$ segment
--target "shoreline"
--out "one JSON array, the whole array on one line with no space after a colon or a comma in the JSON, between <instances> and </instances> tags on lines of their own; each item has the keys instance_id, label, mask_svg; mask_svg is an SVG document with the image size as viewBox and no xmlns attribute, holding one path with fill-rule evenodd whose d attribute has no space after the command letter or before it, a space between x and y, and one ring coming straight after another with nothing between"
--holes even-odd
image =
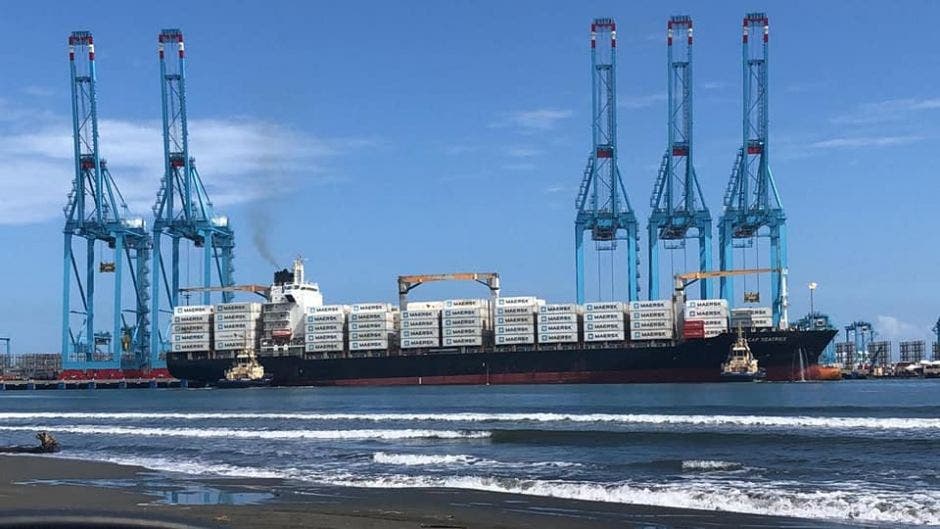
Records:
<instances>
[{"instance_id":1,"label":"shoreline","mask_svg":"<svg viewBox=\"0 0 940 529\"><path fill-rule=\"evenodd\" d=\"M578 500L529 495L459 489L387 488L366 488L299 484L279 478L248 478L167 473L138 466L67 458L62 456L0 455L0 518L14 511L48 514L94 513L181 522L211 527L278 528L310 527L398 529L419 527L500 529L519 528L592 529L612 526L646 528L740 527L745 528L813 528L883 527L887 525L822 520Z\"/></svg>"}]
</instances>

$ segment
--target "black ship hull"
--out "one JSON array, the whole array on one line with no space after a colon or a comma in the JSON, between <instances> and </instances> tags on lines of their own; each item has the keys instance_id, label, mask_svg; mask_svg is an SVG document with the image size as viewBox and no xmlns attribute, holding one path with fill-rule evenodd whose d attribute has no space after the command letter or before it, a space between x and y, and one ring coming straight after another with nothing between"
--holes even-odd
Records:
<instances>
[{"instance_id":1,"label":"black ship hull","mask_svg":"<svg viewBox=\"0 0 940 529\"><path fill-rule=\"evenodd\" d=\"M629 343L625 345L531 350L494 350L475 352L441 350L419 354L398 354L350 358L314 359L297 355L269 356L259 355L258 359L277 386L501 384L614 383L661 382L722 382L721 365L726 359L735 336L724 334L713 338L662 344ZM819 331L769 331L752 333L748 338L754 356L766 373L766 379L779 381L811 379L820 354L835 335L835 330ZM167 358L168 369L174 377L214 385L231 365L232 359L207 357L209 353L168 353Z\"/></svg>"}]
</instances>

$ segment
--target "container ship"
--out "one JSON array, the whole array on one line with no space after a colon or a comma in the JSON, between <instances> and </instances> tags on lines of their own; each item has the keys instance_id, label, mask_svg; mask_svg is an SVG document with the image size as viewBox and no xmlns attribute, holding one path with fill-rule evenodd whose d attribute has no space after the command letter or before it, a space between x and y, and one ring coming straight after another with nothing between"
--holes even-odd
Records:
<instances>
[{"instance_id":1,"label":"container ship","mask_svg":"<svg viewBox=\"0 0 940 529\"><path fill-rule=\"evenodd\" d=\"M803 330L773 328L769 308L755 307L729 310L725 299L686 300L680 291L669 300L626 302L570 303L550 304L531 296L498 297L498 286L492 299L463 299L402 303L400 307L387 303L325 305L318 284L305 281L303 261L298 259L290 270L277 271L264 303L240 302L176 307L170 332L171 349L166 354L167 367L174 377L207 385L220 385L233 367L247 356L262 367L266 383L279 386L613 383L656 382L722 382L722 364L727 360L739 330L745 335L753 355L769 381L813 379L819 356L838 331L831 329Z\"/></svg>"}]
</instances>

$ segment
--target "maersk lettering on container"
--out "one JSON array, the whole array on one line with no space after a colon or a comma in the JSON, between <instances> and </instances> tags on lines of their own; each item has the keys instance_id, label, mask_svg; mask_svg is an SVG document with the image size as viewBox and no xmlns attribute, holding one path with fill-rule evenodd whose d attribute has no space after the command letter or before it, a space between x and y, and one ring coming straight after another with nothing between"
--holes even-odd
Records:
<instances>
[{"instance_id":1,"label":"maersk lettering on container","mask_svg":"<svg viewBox=\"0 0 940 529\"><path fill-rule=\"evenodd\" d=\"M669 330L635 330L630 333L631 340L646 340L667 339L671 339L675 336L671 329Z\"/></svg>"},{"instance_id":2,"label":"maersk lettering on container","mask_svg":"<svg viewBox=\"0 0 940 529\"><path fill-rule=\"evenodd\" d=\"M534 334L497 334L495 337L495 341L496 345L512 345L535 344L535 339Z\"/></svg>"},{"instance_id":3,"label":"maersk lettering on container","mask_svg":"<svg viewBox=\"0 0 940 529\"><path fill-rule=\"evenodd\" d=\"M328 352L343 351L344 347L344 343L341 341L336 342L323 342L305 343L305 352Z\"/></svg>"},{"instance_id":4,"label":"maersk lettering on container","mask_svg":"<svg viewBox=\"0 0 940 529\"><path fill-rule=\"evenodd\" d=\"M578 341L578 336L576 332L574 333L552 333L544 334L540 333L538 336L538 342L547 344L550 343L570 343Z\"/></svg>"},{"instance_id":5,"label":"maersk lettering on container","mask_svg":"<svg viewBox=\"0 0 940 529\"><path fill-rule=\"evenodd\" d=\"M623 321L610 321L606 322L589 322L585 324L585 330L590 331L624 331L625 325Z\"/></svg>"},{"instance_id":6,"label":"maersk lettering on container","mask_svg":"<svg viewBox=\"0 0 940 529\"><path fill-rule=\"evenodd\" d=\"M653 310L672 310L672 300L650 300L648 301L634 301L629 304L630 311Z\"/></svg>"},{"instance_id":7,"label":"maersk lettering on container","mask_svg":"<svg viewBox=\"0 0 940 529\"><path fill-rule=\"evenodd\" d=\"M447 327L443 329L444 336L482 336L483 329L479 327Z\"/></svg>"},{"instance_id":8,"label":"maersk lettering on container","mask_svg":"<svg viewBox=\"0 0 940 529\"><path fill-rule=\"evenodd\" d=\"M504 316L496 316L496 325L531 325L535 323L535 314L524 314L526 315Z\"/></svg>"},{"instance_id":9,"label":"maersk lettering on container","mask_svg":"<svg viewBox=\"0 0 940 529\"><path fill-rule=\"evenodd\" d=\"M390 312L358 312L360 313L352 312L349 317L351 322L383 321L394 321L394 315Z\"/></svg>"},{"instance_id":10,"label":"maersk lettering on container","mask_svg":"<svg viewBox=\"0 0 940 529\"><path fill-rule=\"evenodd\" d=\"M370 350L384 350L388 349L388 340L365 340L363 341L350 341L349 348L351 351Z\"/></svg>"},{"instance_id":11,"label":"maersk lettering on container","mask_svg":"<svg viewBox=\"0 0 940 529\"><path fill-rule=\"evenodd\" d=\"M629 311L629 316L631 320L672 320L674 319L672 310L654 309L648 310L644 309L644 310Z\"/></svg>"},{"instance_id":12,"label":"maersk lettering on container","mask_svg":"<svg viewBox=\"0 0 940 529\"><path fill-rule=\"evenodd\" d=\"M482 336L456 336L454 337L445 337L443 343L444 346L482 346Z\"/></svg>"},{"instance_id":13,"label":"maersk lettering on container","mask_svg":"<svg viewBox=\"0 0 940 529\"><path fill-rule=\"evenodd\" d=\"M350 307L347 305L334 305L311 306L306 308L306 312L308 315L323 314L344 314L350 311Z\"/></svg>"},{"instance_id":14,"label":"maersk lettering on container","mask_svg":"<svg viewBox=\"0 0 940 529\"><path fill-rule=\"evenodd\" d=\"M261 310L261 304L254 302L235 302L233 303L228 303L216 304L215 309L216 313L229 313L236 312L259 313Z\"/></svg>"},{"instance_id":15,"label":"maersk lettering on container","mask_svg":"<svg viewBox=\"0 0 940 529\"><path fill-rule=\"evenodd\" d=\"M306 324L306 330L308 333L331 332L329 333L342 332L344 329L345 325L342 323L317 323L313 324Z\"/></svg>"},{"instance_id":16,"label":"maersk lettering on container","mask_svg":"<svg viewBox=\"0 0 940 529\"><path fill-rule=\"evenodd\" d=\"M196 333L203 332L210 332L212 328L211 324L203 323L197 323L193 324L171 324L171 333L176 334Z\"/></svg>"},{"instance_id":17,"label":"maersk lettering on container","mask_svg":"<svg viewBox=\"0 0 940 529\"><path fill-rule=\"evenodd\" d=\"M401 313L402 315L402 320L410 320L433 319L439 318L442 310L408 310Z\"/></svg>"},{"instance_id":18,"label":"maersk lettering on container","mask_svg":"<svg viewBox=\"0 0 940 529\"><path fill-rule=\"evenodd\" d=\"M315 342L320 341L322 342L343 341L343 333L337 333L318 333L306 334L305 339L306 342Z\"/></svg>"},{"instance_id":19,"label":"maersk lettering on container","mask_svg":"<svg viewBox=\"0 0 940 529\"><path fill-rule=\"evenodd\" d=\"M404 329L431 328L437 329L440 325L438 319L403 319L401 322L401 327Z\"/></svg>"},{"instance_id":20,"label":"maersk lettering on container","mask_svg":"<svg viewBox=\"0 0 940 529\"><path fill-rule=\"evenodd\" d=\"M426 328L422 329L421 328L417 329L403 329L401 332L401 338L426 338L437 337L439 336L439 332L437 328Z\"/></svg>"},{"instance_id":21,"label":"maersk lettering on container","mask_svg":"<svg viewBox=\"0 0 940 529\"><path fill-rule=\"evenodd\" d=\"M432 338L410 338L402 339L401 346L403 349L412 348L439 347L440 345L440 337L434 337Z\"/></svg>"},{"instance_id":22,"label":"maersk lettering on container","mask_svg":"<svg viewBox=\"0 0 940 529\"><path fill-rule=\"evenodd\" d=\"M394 321L390 320L383 321L357 321L349 323L349 329L356 331L378 330L393 331L394 329Z\"/></svg>"},{"instance_id":23,"label":"maersk lettering on container","mask_svg":"<svg viewBox=\"0 0 940 529\"><path fill-rule=\"evenodd\" d=\"M466 308L462 307L460 308L448 308L444 309L444 317L449 318L480 318L485 317L488 313L487 309L474 307Z\"/></svg>"},{"instance_id":24,"label":"maersk lettering on container","mask_svg":"<svg viewBox=\"0 0 940 529\"><path fill-rule=\"evenodd\" d=\"M625 304L622 302L595 302L593 303L588 303L584 306L587 312L625 312Z\"/></svg>"},{"instance_id":25,"label":"maersk lettering on container","mask_svg":"<svg viewBox=\"0 0 940 529\"><path fill-rule=\"evenodd\" d=\"M215 331L221 331L248 330L253 330L259 328L258 321L238 321L236 322L219 322L215 323Z\"/></svg>"},{"instance_id":26,"label":"maersk lettering on container","mask_svg":"<svg viewBox=\"0 0 940 529\"><path fill-rule=\"evenodd\" d=\"M671 320L630 320L630 326L631 330L643 330L666 329L673 329L673 324Z\"/></svg>"},{"instance_id":27,"label":"maersk lettering on container","mask_svg":"<svg viewBox=\"0 0 940 529\"><path fill-rule=\"evenodd\" d=\"M578 314L581 310L581 306L574 303L567 303L563 304L546 304L539 307L539 314L569 313Z\"/></svg>"},{"instance_id":28,"label":"maersk lettering on container","mask_svg":"<svg viewBox=\"0 0 940 529\"><path fill-rule=\"evenodd\" d=\"M452 318L448 317L442 321L444 327L484 327L484 320L480 317L456 317Z\"/></svg>"},{"instance_id":29,"label":"maersk lettering on container","mask_svg":"<svg viewBox=\"0 0 940 529\"><path fill-rule=\"evenodd\" d=\"M623 341L625 335L623 330L618 331L590 332L585 333L585 341L591 342L606 341Z\"/></svg>"},{"instance_id":30,"label":"maersk lettering on container","mask_svg":"<svg viewBox=\"0 0 940 529\"><path fill-rule=\"evenodd\" d=\"M625 314L622 312L590 312L585 314L584 319L589 322L612 321L618 321L623 322L625 318Z\"/></svg>"},{"instance_id":31,"label":"maersk lettering on container","mask_svg":"<svg viewBox=\"0 0 940 529\"><path fill-rule=\"evenodd\" d=\"M349 332L349 339L352 341L383 340L388 340L388 332L380 331L364 331L360 332Z\"/></svg>"},{"instance_id":32,"label":"maersk lettering on container","mask_svg":"<svg viewBox=\"0 0 940 529\"><path fill-rule=\"evenodd\" d=\"M343 313L325 313L323 314L317 314L309 315L305 318L308 323L342 323L346 321L346 315Z\"/></svg>"},{"instance_id":33,"label":"maersk lettering on container","mask_svg":"<svg viewBox=\"0 0 940 529\"><path fill-rule=\"evenodd\" d=\"M724 318L728 317L727 309L723 308L705 308L701 309L697 308L687 308L685 311L685 315L686 319L701 319Z\"/></svg>"},{"instance_id":34,"label":"maersk lettering on container","mask_svg":"<svg viewBox=\"0 0 940 529\"><path fill-rule=\"evenodd\" d=\"M501 297L496 299L496 307L510 307L523 306L527 307L534 306L540 301L534 296L517 296L513 297Z\"/></svg>"},{"instance_id":35,"label":"maersk lettering on container","mask_svg":"<svg viewBox=\"0 0 940 529\"><path fill-rule=\"evenodd\" d=\"M185 314L173 315L173 323L209 323L213 321L213 313L190 314Z\"/></svg>"},{"instance_id":36,"label":"maersk lettering on container","mask_svg":"<svg viewBox=\"0 0 940 529\"><path fill-rule=\"evenodd\" d=\"M576 333L578 329L576 324L568 323L561 323L557 324L543 324L539 325L539 333Z\"/></svg>"},{"instance_id":37,"label":"maersk lettering on container","mask_svg":"<svg viewBox=\"0 0 940 529\"><path fill-rule=\"evenodd\" d=\"M706 299L702 300L688 300L685 304L686 308L695 308L699 309L710 308L728 308L728 302L724 299Z\"/></svg>"},{"instance_id":38,"label":"maersk lettering on container","mask_svg":"<svg viewBox=\"0 0 940 529\"><path fill-rule=\"evenodd\" d=\"M351 310L352 313L380 312L392 312L393 306L388 303L359 303L352 305Z\"/></svg>"},{"instance_id":39,"label":"maersk lettering on container","mask_svg":"<svg viewBox=\"0 0 940 529\"><path fill-rule=\"evenodd\" d=\"M481 299L455 299L451 300L445 300L444 305L445 310L455 308L480 308L484 309L488 307L487 300Z\"/></svg>"},{"instance_id":40,"label":"maersk lettering on container","mask_svg":"<svg viewBox=\"0 0 940 529\"><path fill-rule=\"evenodd\" d=\"M212 314L214 311L214 305L179 305L174 308L173 316L180 315L203 315Z\"/></svg>"},{"instance_id":41,"label":"maersk lettering on container","mask_svg":"<svg viewBox=\"0 0 940 529\"><path fill-rule=\"evenodd\" d=\"M495 330L497 334L525 334L523 333L534 334L534 326L530 325L511 325L507 326L497 326Z\"/></svg>"},{"instance_id":42,"label":"maersk lettering on container","mask_svg":"<svg viewBox=\"0 0 940 529\"><path fill-rule=\"evenodd\" d=\"M193 333L171 334L171 341L176 342L200 342L209 341L211 337L210 333L202 332L196 332L198 333Z\"/></svg>"},{"instance_id":43,"label":"maersk lettering on container","mask_svg":"<svg viewBox=\"0 0 940 529\"><path fill-rule=\"evenodd\" d=\"M504 307L497 307L495 312L497 316L507 316L522 315L533 314L536 312L534 306L506 306Z\"/></svg>"},{"instance_id":44,"label":"maersk lettering on container","mask_svg":"<svg viewBox=\"0 0 940 529\"><path fill-rule=\"evenodd\" d=\"M577 323L578 319L578 314L574 313L540 313L538 317L539 324L564 323Z\"/></svg>"}]
</instances>

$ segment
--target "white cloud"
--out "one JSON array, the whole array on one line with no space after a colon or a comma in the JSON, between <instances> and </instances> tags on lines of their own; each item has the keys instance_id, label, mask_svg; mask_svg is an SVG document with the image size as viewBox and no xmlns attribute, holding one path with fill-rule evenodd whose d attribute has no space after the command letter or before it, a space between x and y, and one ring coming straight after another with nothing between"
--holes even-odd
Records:
<instances>
[{"instance_id":1,"label":"white cloud","mask_svg":"<svg viewBox=\"0 0 940 529\"><path fill-rule=\"evenodd\" d=\"M923 141L925 138L921 136L911 135L900 135L896 136L881 136L849 137L833 138L810 143L809 147L814 149L837 148L887 147L902 145Z\"/></svg>"},{"instance_id":2,"label":"white cloud","mask_svg":"<svg viewBox=\"0 0 940 529\"><path fill-rule=\"evenodd\" d=\"M894 316L882 315L878 315L874 325L875 329L878 333L877 339L893 341L919 339L925 336L929 331L916 325L903 321Z\"/></svg>"},{"instance_id":3,"label":"white cloud","mask_svg":"<svg viewBox=\"0 0 940 529\"><path fill-rule=\"evenodd\" d=\"M327 158L370 142L363 140L332 141L305 135L276 124L254 120L207 119L190 121L191 152L196 156L197 167L211 199L219 207L258 199L296 184L302 176L326 180L322 165ZM21 224L61 218L74 173L71 125L67 119L37 114L26 109L13 119L0 120L0 154L8 160L4 174L0 175L0 224ZM159 122L110 119L100 121L101 153L133 213L151 221L151 210L163 172L162 134Z\"/></svg>"},{"instance_id":4,"label":"white cloud","mask_svg":"<svg viewBox=\"0 0 940 529\"><path fill-rule=\"evenodd\" d=\"M655 93L654 94L627 96L620 97L618 101L619 107L630 109L639 109L651 107L657 103L662 102L667 100L667 94L663 93Z\"/></svg>"},{"instance_id":5,"label":"white cloud","mask_svg":"<svg viewBox=\"0 0 940 529\"><path fill-rule=\"evenodd\" d=\"M495 122L490 124L490 128L515 128L519 132L526 133L530 133L550 130L555 128L561 121L571 117L573 113L569 110L550 108L539 109L515 112L507 115Z\"/></svg>"},{"instance_id":6,"label":"white cloud","mask_svg":"<svg viewBox=\"0 0 940 529\"><path fill-rule=\"evenodd\" d=\"M852 112L832 118L831 121L836 124L855 124L855 125L880 123L892 121L902 121L910 118L921 111L928 110L940 109L940 97L933 98L899 98L861 104Z\"/></svg>"}]
</instances>

